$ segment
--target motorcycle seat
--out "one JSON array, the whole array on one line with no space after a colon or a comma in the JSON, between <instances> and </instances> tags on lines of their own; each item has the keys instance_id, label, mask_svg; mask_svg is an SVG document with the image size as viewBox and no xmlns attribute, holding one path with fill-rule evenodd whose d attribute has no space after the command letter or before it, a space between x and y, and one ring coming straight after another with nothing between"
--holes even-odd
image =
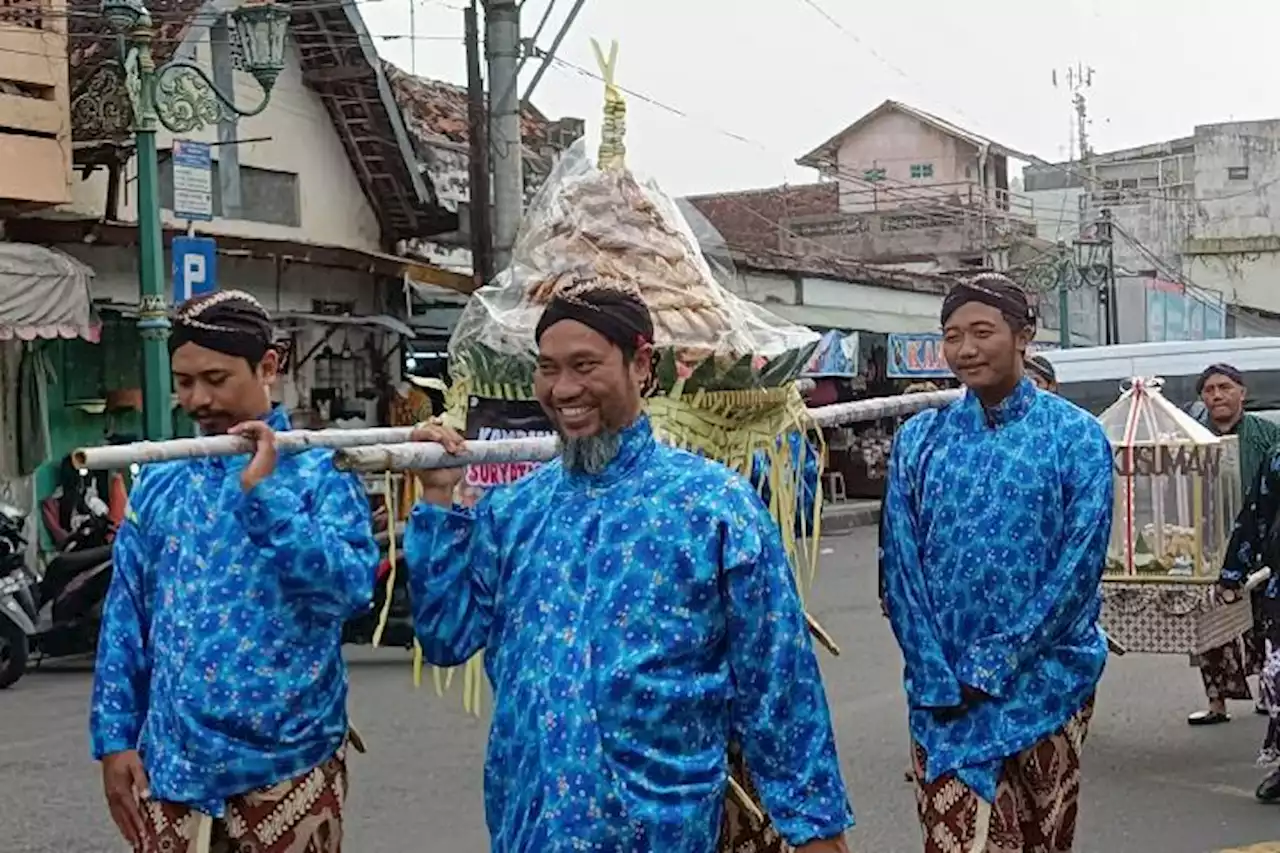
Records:
<instances>
[{"instance_id":1,"label":"motorcycle seat","mask_svg":"<svg viewBox=\"0 0 1280 853\"><path fill-rule=\"evenodd\" d=\"M80 551L64 552L55 557L47 566L39 587L42 602L52 600L80 574L109 561L112 555L112 546L101 546Z\"/></svg>"},{"instance_id":2,"label":"motorcycle seat","mask_svg":"<svg viewBox=\"0 0 1280 853\"><path fill-rule=\"evenodd\" d=\"M112 553L112 546L106 545L87 549L60 553L47 565L46 574L61 574L65 572L76 572L94 566L111 559Z\"/></svg>"}]
</instances>

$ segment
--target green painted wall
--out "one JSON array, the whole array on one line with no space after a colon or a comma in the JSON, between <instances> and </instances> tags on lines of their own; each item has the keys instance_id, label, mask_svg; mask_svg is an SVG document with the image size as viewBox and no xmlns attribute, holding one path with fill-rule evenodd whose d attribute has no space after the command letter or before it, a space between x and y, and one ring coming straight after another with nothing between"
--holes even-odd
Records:
<instances>
[{"instance_id":1,"label":"green painted wall","mask_svg":"<svg viewBox=\"0 0 1280 853\"><path fill-rule=\"evenodd\" d=\"M96 403L100 407L108 390L141 387L141 341L134 320L114 314L103 316L103 328L100 343L96 344L79 339L44 342L57 378L48 388L51 459L37 471L36 480L38 501L48 497L56 487L58 471L63 458L77 447L104 444L108 434L128 435L141 440L142 417L140 412L94 413L84 410ZM194 426L180 409L175 414L175 434L179 437L194 436ZM47 548L49 543L41 525L42 539Z\"/></svg>"}]
</instances>

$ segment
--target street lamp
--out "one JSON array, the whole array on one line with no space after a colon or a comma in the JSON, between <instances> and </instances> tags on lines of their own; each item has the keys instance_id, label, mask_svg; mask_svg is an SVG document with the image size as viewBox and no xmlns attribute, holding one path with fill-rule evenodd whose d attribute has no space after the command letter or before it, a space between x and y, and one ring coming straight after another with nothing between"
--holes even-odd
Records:
<instances>
[{"instance_id":1,"label":"street lamp","mask_svg":"<svg viewBox=\"0 0 1280 853\"><path fill-rule=\"evenodd\" d=\"M161 226L156 133L160 125L178 135L218 123L224 115L255 116L266 110L274 84L284 67L285 38L290 17L289 7L272 2L248 2L229 13L240 40L243 67L256 79L264 92L262 102L249 111L238 108L231 96L221 91L197 64L177 58L156 68L150 48L155 34L150 14L143 0L102 0L100 12L120 38L120 53L132 114L138 165L138 203L140 299L138 327L143 341L144 429L148 440L163 440L172 436L171 398L172 390L167 342L169 327Z\"/></svg>"}]
</instances>

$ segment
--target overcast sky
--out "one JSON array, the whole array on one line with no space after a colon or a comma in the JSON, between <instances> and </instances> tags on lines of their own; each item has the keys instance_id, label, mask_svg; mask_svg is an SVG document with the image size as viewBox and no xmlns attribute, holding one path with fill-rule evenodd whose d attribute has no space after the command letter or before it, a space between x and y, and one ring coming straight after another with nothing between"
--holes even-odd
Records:
<instances>
[{"instance_id":1,"label":"overcast sky","mask_svg":"<svg viewBox=\"0 0 1280 853\"><path fill-rule=\"evenodd\" d=\"M1012 147L1052 161L1066 157L1072 117L1064 70L1079 63L1095 69L1089 96L1092 147L1103 151L1188 135L1196 124L1280 116L1273 41L1280 28L1280 4L1270 0L1222 0L1214 4L1184 0L998 0L883 2L860 0L588 0L557 55L582 69L597 70L589 39L619 42L618 83L683 114L629 96L628 141L631 166L678 195L811 181L816 175L793 161L887 98L905 101ZM365 0L360 7L372 34L397 37L378 41L383 56L424 76L465 84L462 0ZM532 99L550 119L568 115L587 118L590 136L597 134L603 86L567 67L552 65ZM573 0L558 0L537 44L547 48ZM530 37L551 0L525 0L522 33ZM409 3L415 3L415 40L410 41ZM522 89L537 63L527 63ZM1060 89L1051 85L1058 68Z\"/></svg>"}]
</instances>

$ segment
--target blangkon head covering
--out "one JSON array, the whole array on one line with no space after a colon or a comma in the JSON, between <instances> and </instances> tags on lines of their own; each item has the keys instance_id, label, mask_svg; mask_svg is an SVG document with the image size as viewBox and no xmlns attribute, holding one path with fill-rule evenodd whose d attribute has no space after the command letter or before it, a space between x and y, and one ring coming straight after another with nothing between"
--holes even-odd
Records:
<instances>
[{"instance_id":1,"label":"blangkon head covering","mask_svg":"<svg viewBox=\"0 0 1280 853\"><path fill-rule=\"evenodd\" d=\"M962 306L971 302L978 302L997 309L1015 331L1035 327L1036 316L1025 291L1006 276L996 273L984 273L962 280L953 286L944 298L940 315L941 324L945 326L950 317Z\"/></svg>"},{"instance_id":2,"label":"blangkon head covering","mask_svg":"<svg viewBox=\"0 0 1280 853\"><path fill-rule=\"evenodd\" d=\"M1047 383L1052 384L1057 383L1056 371L1049 359L1043 355L1037 354L1029 357L1025 360L1025 367L1031 372L1037 375Z\"/></svg>"},{"instance_id":3,"label":"blangkon head covering","mask_svg":"<svg viewBox=\"0 0 1280 853\"><path fill-rule=\"evenodd\" d=\"M562 320L574 320L588 326L619 347L628 358L641 346L654 341L654 325L648 308L636 289L594 279L586 279L558 290L543 311L535 330L535 340L540 343L542 336L553 325Z\"/></svg>"},{"instance_id":4,"label":"blangkon head covering","mask_svg":"<svg viewBox=\"0 0 1280 853\"><path fill-rule=\"evenodd\" d=\"M1243 373L1232 365L1224 363L1216 363L1205 368L1198 378L1196 386L1196 393L1201 394L1207 381L1213 376L1220 375L1225 377L1242 386L1246 385Z\"/></svg>"},{"instance_id":5,"label":"blangkon head covering","mask_svg":"<svg viewBox=\"0 0 1280 853\"><path fill-rule=\"evenodd\" d=\"M273 339L272 323L264 307L251 294L236 290L227 290L189 300L178 306L172 318L169 348L171 353L188 342L222 354L244 358L255 366L272 347Z\"/></svg>"}]
</instances>

